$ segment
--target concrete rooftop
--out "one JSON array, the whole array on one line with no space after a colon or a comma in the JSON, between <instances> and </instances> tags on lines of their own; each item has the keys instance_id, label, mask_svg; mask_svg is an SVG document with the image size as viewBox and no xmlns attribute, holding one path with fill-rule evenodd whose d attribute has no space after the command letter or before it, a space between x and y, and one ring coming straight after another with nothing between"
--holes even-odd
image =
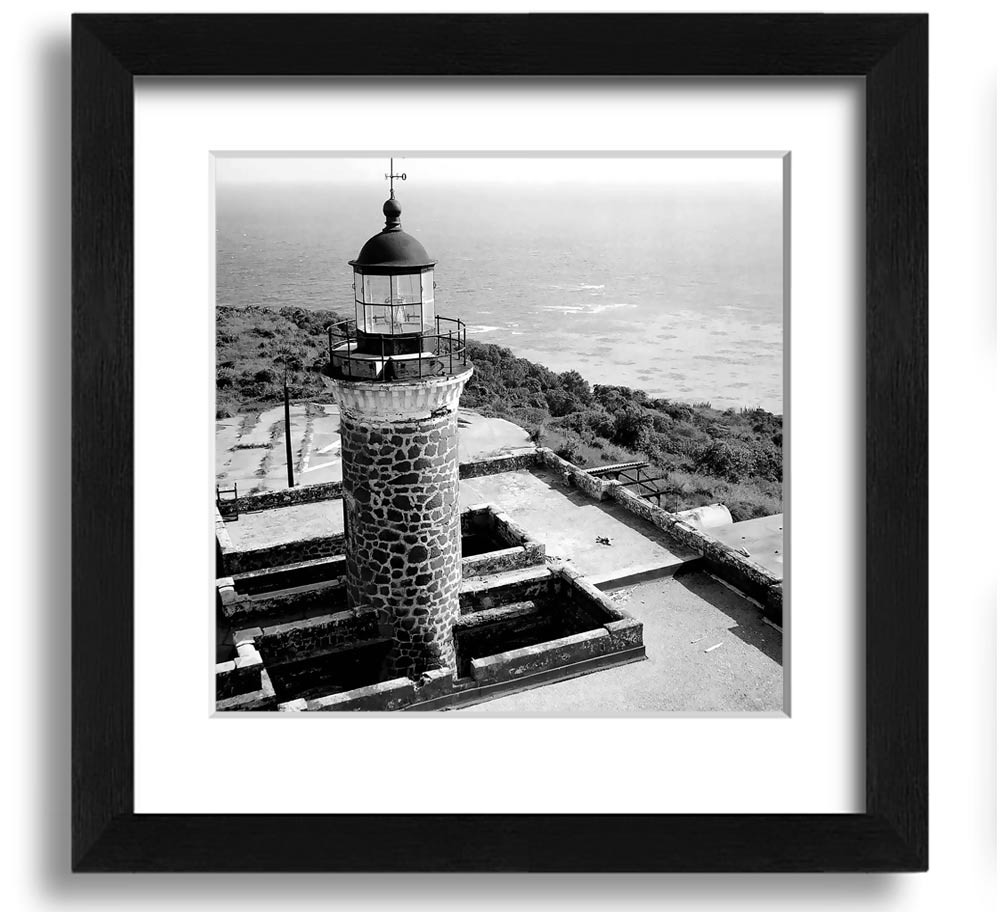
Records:
<instances>
[{"instance_id":1,"label":"concrete rooftop","mask_svg":"<svg viewBox=\"0 0 1000 912\"><path fill-rule=\"evenodd\" d=\"M216 483L224 489L236 484L241 495L256 490L281 490L287 485L283 406L276 406L259 413L242 414L216 421ZM296 482L303 484L314 484L342 480L339 408L331 404L296 404L289 409ZM519 426L500 418L486 418L471 409L458 409L460 462L469 462L532 445L527 432Z\"/></svg>"},{"instance_id":2,"label":"concrete rooftop","mask_svg":"<svg viewBox=\"0 0 1000 912\"><path fill-rule=\"evenodd\" d=\"M337 499L276 508L255 512L243 512L236 521L226 522L226 529L235 547L240 550L256 549L298 540L342 533L344 528L342 500Z\"/></svg>"},{"instance_id":3,"label":"concrete rooftop","mask_svg":"<svg viewBox=\"0 0 1000 912\"><path fill-rule=\"evenodd\" d=\"M460 504L463 511L476 504L492 503L507 513L533 537L545 543L548 557L570 560L596 584L640 574L672 572L695 556L672 544L666 535L611 500L597 502L564 484L557 475L537 468L468 479L460 482ZM343 513L340 499L240 514L239 520L225 524L236 549L243 550L266 547L300 539L343 532ZM599 537L608 539L609 545L598 543Z\"/></svg>"},{"instance_id":4,"label":"concrete rooftop","mask_svg":"<svg viewBox=\"0 0 1000 912\"><path fill-rule=\"evenodd\" d=\"M462 510L481 502L494 504L507 513L534 538L545 543L547 557L570 561L595 584L639 574L672 572L696 556L678 547L662 532L632 514L614 500L596 501L564 483L558 475L541 469L508 472L462 480L460 492ZM609 539L610 545L598 543L598 537Z\"/></svg>"},{"instance_id":5,"label":"concrete rooftop","mask_svg":"<svg viewBox=\"0 0 1000 912\"><path fill-rule=\"evenodd\" d=\"M502 697L460 711L474 713L607 715L625 713L686 712L781 712L783 707L782 633L763 620L759 609L736 592L704 573L684 570L676 576L654 579L608 592L619 605L642 622L647 659Z\"/></svg>"},{"instance_id":6,"label":"concrete rooftop","mask_svg":"<svg viewBox=\"0 0 1000 912\"><path fill-rule=\"evenodd\" d=\"M678 549L663 533L610 500L598 503L565 484L560 477L540 467L463 480L460 485L461 509L489 502L507 513L533 537L544 542L549 558L568 560L643 624L647 660L544 686L470 707L465 712L502 713L600 714L674 712L781 712L783 704L782 633L764 621L759 608L728 586L687 565L693 556ZM225 525L237 549L249 549L343 531L342 501L335 500L248 513ZM711 529L711 534L735 547L744 547L752 558L779 575L782 571L782 515ZM233 647L222 630L217 646L223 659ZM598 537L609 539L610 545L599 544Z\"/></svg>"},{"instance_id":7,"label":"concrete rooftop","mask_svg":"<svg viewBox=\"0 0 1000 912\"><path fill-rule=\"evenodd\" d=\"M744 548L752 559L779 578L783 578L783 514L775 514L715 528L708 530L711 535L734 548Z\"/></svg>"}]
</instances>

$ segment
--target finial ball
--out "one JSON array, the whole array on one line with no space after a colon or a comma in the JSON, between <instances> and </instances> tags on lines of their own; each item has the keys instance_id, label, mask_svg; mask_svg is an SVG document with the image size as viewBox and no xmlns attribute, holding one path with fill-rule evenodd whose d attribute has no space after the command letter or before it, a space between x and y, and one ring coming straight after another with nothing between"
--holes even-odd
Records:
<instances>
[{"instance_id":1,"label":"finial ball","mask_svg":"<svg viewBox=\"0 0 1000 912\"><path fill-rule=\"evenodd\" d=\"M391 198L386 200L383 206L383 214L388 219L398 219L401 214L401 206L395 198Z\"/></svg>"}]
</instances>

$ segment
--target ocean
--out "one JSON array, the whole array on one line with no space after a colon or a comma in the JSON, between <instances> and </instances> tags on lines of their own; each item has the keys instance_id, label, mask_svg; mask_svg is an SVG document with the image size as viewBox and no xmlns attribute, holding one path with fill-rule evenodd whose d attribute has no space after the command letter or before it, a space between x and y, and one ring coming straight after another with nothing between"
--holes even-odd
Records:
<instances>
[{"instance_id":1,"label":"ocean","mask_svg":"<svg viewBox=\"0 0 1000 912\"><path fill-rule=\"evenodd\" d=\"M558 371L576 369L590 382L643 388L649 395L726 407L759 407L782 414L782 207L780 186L760 183L620 184L419 183L412 180L398 189L403 229L417 237L438 262L435 273L437 313L465 319L470 337L508 347L521 356ZM217 188L217 304L353 310L352 274L347 262L384 223L380 208L388 193L384 185L349 183L283 183L220 183Z\"/></svg>"}]
</instances>

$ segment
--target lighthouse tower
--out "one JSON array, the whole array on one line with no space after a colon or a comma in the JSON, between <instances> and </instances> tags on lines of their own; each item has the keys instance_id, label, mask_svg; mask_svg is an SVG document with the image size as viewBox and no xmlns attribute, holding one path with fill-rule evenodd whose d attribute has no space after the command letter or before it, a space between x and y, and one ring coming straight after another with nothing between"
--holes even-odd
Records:
<instances>
[{"instance_id":1,"label":"lighthouse tower","mask_svg":"<svg viewBox=\"0 0 1000 912\"><path fill-rule=\"evenodd\" d=\"M382 209L386 227L366 242L350 265L354 272L355 320L330 328L330 370L341 419L347 595L352 608L376 607L381 634L391 639L388 672L415 677L432 668L456 668L452 627L459 616L461 549L457 408L461 391L473 372L466 355L466 327L461 320L437 316L434 307L434 265L422 244L401 229L401 206L395 197L393 181L406 176L393 174L390 164L390 194Z\"/></svg>"}]
</instances>

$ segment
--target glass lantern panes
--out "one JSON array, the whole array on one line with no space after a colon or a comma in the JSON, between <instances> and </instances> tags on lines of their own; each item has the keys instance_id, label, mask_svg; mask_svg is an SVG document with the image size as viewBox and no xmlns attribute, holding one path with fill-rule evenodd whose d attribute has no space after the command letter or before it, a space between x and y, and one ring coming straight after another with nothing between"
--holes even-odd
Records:
<instances>
[{"instance_id":1,"label":"glass lantern panes","mask_svg":"<svg viewBox=\"0 0 1000 912\"><path fill-rule=\"evenodd\" d=\"M420 275L421 295L423 310L422 314L424 331L428 331L434 327L435 308L434 307L434 291L433 270L424 270Z\"/></svg>"},{"instance_id":2,"label":"glass lantern panes","mask_svg":"<svg viewBox=\"0 0 1000 912\"><path fill-rule=\"evenodd\" d=\"M355 271L355 294L357 327L363 332L379 334L414 334L430 330L434 324L433 272L428 270L423 272L405 273L391 276L367 274Z\"/></svg>"}]
</instances>

